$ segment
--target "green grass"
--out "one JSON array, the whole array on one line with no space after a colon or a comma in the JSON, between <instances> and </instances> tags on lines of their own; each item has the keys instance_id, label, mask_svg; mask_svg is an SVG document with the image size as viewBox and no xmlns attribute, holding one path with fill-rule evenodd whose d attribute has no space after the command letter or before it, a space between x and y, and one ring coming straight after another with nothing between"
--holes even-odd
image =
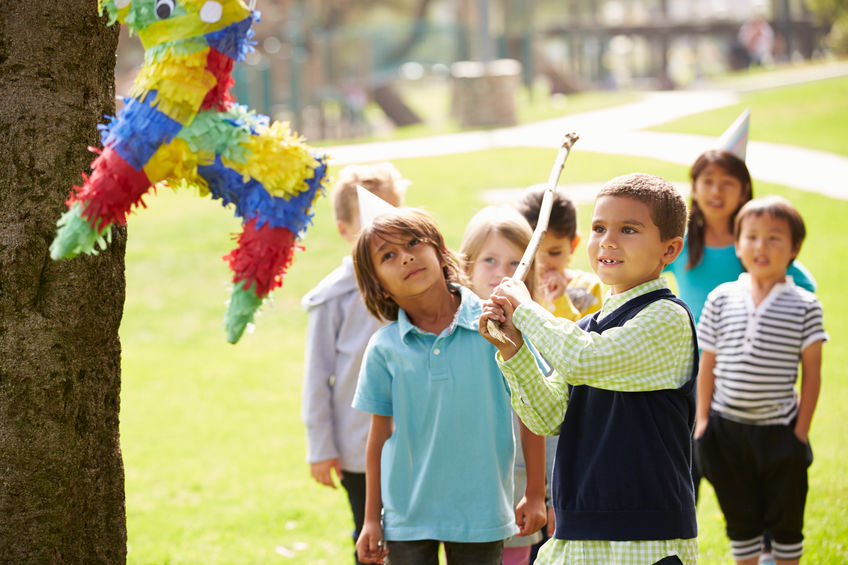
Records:
<instances>
[{"instance_id":1,"label":"green grass","mask_svg":"<svg viewBox=\"0 0 848 565\"><path fill-rule=\"evenodd\" d=\"M746 107L752 111L749 139L755 141L765 141L806 147L848 156L848 87L848 77L839 77L797 85L752 92L741 96L739 104L690 116L653 128L657 131L678 132L707 135L719 137L724 130Z\"/></svg>"}]
</instances>

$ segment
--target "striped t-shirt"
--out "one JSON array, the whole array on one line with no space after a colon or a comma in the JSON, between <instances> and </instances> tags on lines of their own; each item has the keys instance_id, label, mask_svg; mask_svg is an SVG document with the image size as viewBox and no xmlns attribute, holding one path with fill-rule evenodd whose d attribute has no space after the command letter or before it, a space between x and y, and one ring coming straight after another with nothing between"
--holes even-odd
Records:
<instances>
[{"instance_id":1,"label":"striped t-shirt","mask_svg":"<svg viewBox=\"0 0 848 565\"><path fill-rule=\"evenodd\" d=\"M742 273L737 280L722 284L709 294L698 325L698 339L702 350L716 354L715 384L711 408L726 418L743 423L760 425L789 424L797 415L797 397L795 386L802 351L812 343L828 340L823 325L822 308L815 295L795 285L790 277L774 286L768 295L758 306L754 307L750 285L750 274Z\"/></svg>"}]
</instances>

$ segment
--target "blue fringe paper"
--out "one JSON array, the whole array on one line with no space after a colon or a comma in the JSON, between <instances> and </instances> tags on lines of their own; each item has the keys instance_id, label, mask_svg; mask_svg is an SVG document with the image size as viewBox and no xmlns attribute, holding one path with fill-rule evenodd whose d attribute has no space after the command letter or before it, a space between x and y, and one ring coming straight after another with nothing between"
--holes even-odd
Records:
<instances>
[{"instance_id":1,"label":"blue fringe paper","mask_svg":"<svg viewBox=\"0 0 848 565\"><path fill-rule=\"evenodd\" d=\"M116 117L106 116L110 123L97 125L101 132L101 141L104 147L110 147L136 170L141 171L146 164L161 145L169 143L183 127L180 123L170 118L150 105L157 95L157 91L150 91L142 101L132 98L124 98L124 105Z\"/></svg>"}]
</instances>

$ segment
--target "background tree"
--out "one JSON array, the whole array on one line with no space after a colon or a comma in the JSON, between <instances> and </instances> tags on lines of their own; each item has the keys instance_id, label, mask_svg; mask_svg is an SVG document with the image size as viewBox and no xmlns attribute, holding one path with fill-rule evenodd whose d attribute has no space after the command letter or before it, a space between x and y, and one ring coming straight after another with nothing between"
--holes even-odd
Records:
<instances>
[{"instance_id":1,"label":"background tree","mask_svg":"<svg viewBox=\"0 0 848 565\"><path fill-rule=\"evenodd\" d=\"M821 22L832 26L827 38L830 46L833 50L840 54L844 54L848 53L848 0L807 0L807 7Z\"/></svg>"},{"instance_id":2,"label":"background tree","mask_svg":"<svg viewBox=\"0 0 848 565\"><path fill-rule=\"evenodd\" d=\"M49 2L20 2L0 1L0 199L0 563L124 563L126 559L126 529L123 470L119 442L120 345L118 334L124 299L125 229L115 230L113 244L98 256L55 262L50 259L48 248L72 185L81 183L80 172L88 170L92 156L85 147L100 145L96 126L106 114L114 114L114 70L118 28L108 28L97 15L97 0L53 0Z\"/></svg>"}]
</instances>

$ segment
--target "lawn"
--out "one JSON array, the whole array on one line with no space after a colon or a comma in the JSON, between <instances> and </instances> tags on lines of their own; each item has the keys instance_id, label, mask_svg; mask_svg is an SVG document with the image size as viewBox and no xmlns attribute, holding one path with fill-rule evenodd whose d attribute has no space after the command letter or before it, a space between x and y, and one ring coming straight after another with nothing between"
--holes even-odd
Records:
<instances>
[{"instance_id":1,"label":"lawn","mask_svg":"<svg viewBox=\"0 0 848 565\"><path fill-rule=\"evenodd\" d=\"M274 302L264 305L254 333L245 335L237 345L227 345L221 321L230 289L227 267L221 257L232 247L231 234L240 228L231 213L210 200L164 190L147 202L150 208L130 217L127 256L127 299L121 334L123 353L121 436L126 476L129 564L143 565L341 564L351 562L350 517L343 491L320 487L308 476L300 402L306 317L299 305L300 297L337 265L348 249L336 232L326 197L318 201L315 220ZM848 245L839 224L848 214L848 202L757 182L756 194L778 193L790 198L804 214L810 234L799 258L817 277L831 341L825 348L822 396L810 436L815 454L806 517L806 563L843 564L848 536L848 486L842 466L848 445L840 410L848 403L847 352L841 345L848 336L848 309L839 290L848 273L841 259L848 256ZM521 187L546 181L555 150L506 149L459 155L399 160L395 164L412 181L407 204L427 208L438 218L449 244L457 248L465 223L482 204L480 196L484 189ZM640 170L685 183L686 167L658 161L584 153L577 146L566 166L561 183L600 182L618 174ZM702 565L731 563L721 516L708 485L703 483L699 514ZM816 114L820 89L830 93L831 81L821 81L810 95L811 108L802 99L784 95L781 117ZM831 130L843 133L842 121L817 119L818 129L799 135L804 145L812 147ZM759 106L753 106L752 138L761 139L767 123ZM709 119L714 124L730 124L739 107ZM586 233L590 204L580 205L581 233ZM577 249L575 267L586 269L585 247ZM695 122L684 131L717 135L716 127L700 130Z\"/></svg>"},{"instance_id":2,"label":"lawn","mask_svg":"<svg viewBox=\"0 0 848 565\"><path fill-rule=\"evenodd\" d=\"M848 157L848 88L848 77L839 77L784 87L750 92L741 96L739 104L690 116L652 128L657 131L675 132L719 136L730 123L746 108L751 108L750 140L793 145L800 145L808 148L831 152Z\"/></svg>"}]
</instances>

